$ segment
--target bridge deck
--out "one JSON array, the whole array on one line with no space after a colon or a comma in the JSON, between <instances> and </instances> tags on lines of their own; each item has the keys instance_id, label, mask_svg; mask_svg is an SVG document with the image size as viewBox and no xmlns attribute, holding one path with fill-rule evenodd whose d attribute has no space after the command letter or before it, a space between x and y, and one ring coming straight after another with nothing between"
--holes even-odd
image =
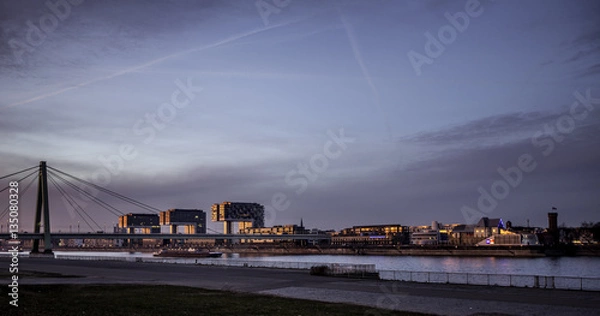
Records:
<instances>
[{"instance_id":1,"label":"bridge deck","mask_svg":"<svg viewBox=\"0 0 600 316\"><path fill-rule=\"evenodd\" d=\"M232 234L162 234L158 233L152 234L135 234L113 233L51 233L51 239L266 239L321 240L331 238L328 235L314 234L260 235ZM18 233L18 239L26 240L44 239L44 233ZM6 240L11 239L10 233L0 234L0 239Z\"/></svg>"}]
</instances>

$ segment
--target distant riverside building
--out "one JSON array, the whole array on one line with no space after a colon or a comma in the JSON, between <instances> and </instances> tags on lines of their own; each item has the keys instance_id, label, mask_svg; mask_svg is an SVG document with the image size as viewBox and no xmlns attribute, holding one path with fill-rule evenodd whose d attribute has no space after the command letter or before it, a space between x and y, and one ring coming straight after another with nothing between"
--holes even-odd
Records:
<instances>
[{"instance_id":1,"label":"distant riverside building","mask_svg":"<svg viewBox=\"0 0 600 316\"><path fill-rule=\"evenodd\" d=\"M239 232L240 234L249 235L285 235L304 234L308 233L302 225L288 224L290 225L279 225L271 227L251 227L241 228ZM273 242L276 240L268 239L243 239L242 242L262 243L269 242ZM281 241L282 242L287 240L278 239L277 241Z\"/></svg>"},{"instance_id":2,"label":"distant riverside building","mask_svg":"<svg viewBox=\"0 0 600 316\"><path fill-rule=\"evenodd\" d=\"M220 204L216 203L211 206L212 220L214 222L224 222L224 234L231 234L234 232L232 223L237 222L240 230L252 227L264 227L264 206L257 203L233 202L226 201Z\"/></svg>"},{"instance_id":3,"label":"distant riverside building","mask_svg":"<svg viewBox=\"0 0 600 316\"><path fill-rule=\"evenodd\" d=\"M336 234L331 237L331 245L355 245L359 244L368 245L391 245L408 243L408 227L397 224L391 224L387 225L377 225L355 226L343 229L339 234Z\"/></svg>"},{"instance_id":4,"label":"distant riverside building","mask_svg":"<svg viewBox=\"0 0 600 316\"><path fill-rule=\"evenodd\" d=\"M428 231L417 232L413 232L411 235L410 243L416 245L435 245L439 244L440 240L440 235L439 231L428 230Z\"/></svg>"},{"instance_id":5,"label":"distant riverside building","mask_svg":"<svg viewBox=\"0 0 600 316\"><path fill-rule=\"evenodd\" d=\"M558 228L558 213L556 212L551 212L549 213L548 214L548 231L556 231Z\"/></svg>"},{"instance_id":6,"label":"distant riverside building","mask_svg":"<svg viewBox=\"0 0 600 316\"><path fill-rule=\"evenodd\" d=\"M478 245L522 245L522 238L521 234L518 234L507 232L503 233L497 234L492 234L492 235L479 242Z\"/></svg>"},{"instance_id":7,"label":"distant riverside building","mask_svg":"<svg viewBox=\"0 0 600 316\"><path fill-rule=\"evenodd\" d=\"M521 234L521 244L524 245L540 245L540 242L536 234L530 233L528 234Z\"/></svg>"},{"instance_id":8,"label":"distant riverside building","mask_svg":"<svg viewBox=\"0 0 600 316\"><path fill-rule=\"evenodd\" d=\"M514 227L510 221L506 221L506 226L501 218L492 219L484 217L474 226L474 239L477 240L476 244L480 246L505 245L505 246L520 245L539 245L540 243L537 236L531 228Z\"/></svg>"},{"instance_id":9,"label":"distant riverside building","mask_svg":"<svg viewBox=\"0 0 600 316\"><path fill-rule=\"evenodd\" d=\"M410 236L410 243L414 245L433 245L444 244L448 242L448 231L455 225L442 225L436 221L433 221L431 226L414 230L413 231Z\"/></svg>"},{"instance_id":10,"label":"distant riverside building","mask_svg":"<svg viewBox=\"0 0 600 316\"><path fill-rule=\"evenodd\" d=\"M169 210L160 212L160 225L165 226L169 226L169 232L173 234L177 234L177 227L183 226L185 230L185 234L206 234L206 214L203 210L197 209L169 209Z\"/></svg>"},{"instance_id":11,"label":"distant riverside building","mask_svg":"<svg viewBox=\"0 0 600 316\"><path fill-rule=\"evenodd\" d=\"M548 215L548 232L552 238L551 239L551 244L555 245L559 243L560 241L560 233L558 229L558 213L556 212L549 212ZM553 207L553 211L557 209Z\"/></svg>"},{"instance_id":12,"label":"distant riverside building","mask_svg":"<svg viewBox=\"0 0 600 316\"><path fill-rule=\"evenodd\" d=\"M479 242L477 245L510 245L539 245L540 243L538 239L536 234L522 234L509 231L505 230L501 230L501 232L497 234L493 234Z\"/></svg>"},{"instance_id":13,"label":"distant riverside building","mask_svg":"<svg viewBox=\"0 0 600 316\"><path fill-rule=\"evenodd\" d=\"M475 226L473 225L466 225L462 224L454 227L451 231L449 235L449 243L455 245L474 245L482 239L480 238L475 238L474 234Z\"/></svg>"},{"instance_id":14,"label":"distant riverside building","mask_svg":"<svg viewBox=\"0 0 600 316\"><path fill-rule=\"evenodd\" d=\"M484 217L475 225L474 232L474 237L483 239L491 236L494 234L500 234L500 230L505 228L504 224L501 218L492 219Z\"/></svg>"},{"instance_id":15,"label":"distant riverside building","mask_svg":"<svg viewBox=\"0 0 600 316\"><path fill-rule=\"evenodd\" d=\"M119 223L117 228L118 232L124 233L135 234L135 233L139 234L160 233L159 215L155 214L133 213L128 213L130 214L123 215L119 217Z\"/></svg>"},{"instance_id":16,"label":"distant riverside building","mask_svg":"<svg viewBox=\"0 0 600 316\"><path fill-rule=\"evenodd\" d=\"M278 225L271 227L248 227L239 230L240 234L271 234L275 235L290 234L306 234L304 227L293 224L288 225Z\"/></svg>"}]
</instances>

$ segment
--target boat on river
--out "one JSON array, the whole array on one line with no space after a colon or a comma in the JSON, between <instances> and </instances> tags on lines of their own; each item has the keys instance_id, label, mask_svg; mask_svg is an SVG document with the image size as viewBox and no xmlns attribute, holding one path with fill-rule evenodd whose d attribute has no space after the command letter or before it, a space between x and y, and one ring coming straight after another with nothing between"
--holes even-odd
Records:
<instances>
[{"instance_id":1,"label":"boat on river","mask_svg":"<svg viewBox=\"0 0 600 316\"><path fill-rule=\"evenodd\" d=\"M190 248L188 249L163 249L159 251L154 253L153 256L158 257L175 257L206 258L206 257L217 258L222 256L222 252L209 251L205 249L200 249Z\"/></svg>"}]
</instances>

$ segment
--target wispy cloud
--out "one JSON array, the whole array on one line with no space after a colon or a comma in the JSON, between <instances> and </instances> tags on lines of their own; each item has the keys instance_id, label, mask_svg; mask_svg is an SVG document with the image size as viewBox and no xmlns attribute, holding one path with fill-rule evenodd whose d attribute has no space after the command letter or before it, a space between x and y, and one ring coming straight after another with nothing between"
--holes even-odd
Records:
<instances>
[{"instance_id":1,"label":"wispy cloud","mask_svg":"<svg viewBox=\"0 0 600 316\"><path fill-rule=\"evenodd\" d=\"M539 128L546 122L550 121L558 115L556 113L540 112L515 112L491 116L471 121L457 126L453 126L438 130L424 132L403 137L399 140L438 146L443 145L459 144L462 145L477 144L481 145L491 140L498 142L505 142L510 139L522 139L523 135L530 135L534 129Z\"/></svg>"},{"instance_id":2,"label":"wispy cloud","mask_svg":"<svg viewBox=\"0 0 600 316\"><path fill-rule=\"evenodd\" d=\"M222 46L236 41L251 36L270 30L287 26L305 20L303 18L269 26L237 34L211 44L205 45L184 50L167 55L132 67L126 68L108 75L95 78L72 86L36 96L28 99L12 103L2 107L7 108L22 105L41 100L64 93L68 91L74 90L99 82L111 79L147 68L160 63L164 61L191 53L198 52Z\"/></svg>"}]
</instances>

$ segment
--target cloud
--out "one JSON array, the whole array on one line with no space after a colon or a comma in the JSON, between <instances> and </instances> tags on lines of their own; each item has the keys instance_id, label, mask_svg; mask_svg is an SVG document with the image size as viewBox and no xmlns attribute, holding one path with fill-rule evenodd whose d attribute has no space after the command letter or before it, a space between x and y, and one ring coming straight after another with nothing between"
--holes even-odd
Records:
<instances>
[{"instance_id":1,"label":"cloud","mask_svg":"<svg viewBox=\"0 0 600 316\"><path fill-rule=\"evenodd\" d=\"M180 170L159 169L154 175L139 173L125 173L114 180L108 188L161 209L176 207L209 209L210 205L225 200L252 201L268 205L274 193L283 192L289 196L292 204L288 210L276 213L275 224L296 223L301 216L310 227L338 229L363 224L399 223L405 225L427 224L433 220L445 222L464 222L460 209L463 205L474 206L478 197L478 187L489 188L493 182L501 178L497 171L498 167L506 168L517 165L517 160L524 152L533 155L538 166L532 173L524 175L522 184L510 193L489 216L503 218L523 225L528 218L535 225L545 225L545 213L551 204L558 204L559 209L568 211L561 214L561 220L573 226L584 220L597 220L597 193L595 189L600 186L600 141L597 136L600 131L600 114L588 117L589 124L579 126L560 143L551 155L544 157L540 149L532 145L528 136L512 142L497 142L482 146L457 147L419 161L415 161L402 170L395 170L392 165L382 165L365 173L352 172L358 167L357 161L374 166L373 151L358 149L341 158L301 195L295 195L284 179L286 171L294 167L296 162L284 159L240 165L208 166L190 163ZM500 137L497 133L469 134L473 127L491 124L496 132L522 126L526 122L544 122L543 117L553 117L547 113L505 115L495 119L486 119L465 123L463 128L453 126L450 141L463 142L470 138ZM78 176L86 176L98 166L91 162L73 162L66 160L49 162L55 167ZM78 220L69 218L57 194L53 193L56 226ZM115 221L115 217L91 204L90 211L99 223ZM427 146L438 144L445 131L437 131L432 138L420 136L421 140L431 139ZM140 211L114 199L109 201L125 212ZM13 161L31 161L15 170L38 164L27 157L6 157ZM212 223L211 228L219 229L220 225ZM540 128L537 124L524 130ZM505 122L506 127L497 126L499 122ZM10 171L3 167L0 175ZM468 134L460 136L459 130Z\"/></svg>"},{"instance_id":2,"label":"cloud","mask_svg":"<svg viewBox=\"0 0 600 316\"><path fill-rule=\"evenodd\" d=\"M441 76L421 82L403 73L401 57L412 37L423 47L423 31L433 31L447 22L442 14L464 9L462 4L439 2L383 2L379 3L343 2L342 24L333 4L324 4L328 9L295 2L273 18L273 23L319 11L322 17L256 37L249 34L263 23L252 2L140 1L122 3L114 0L85 2L37 49L28 55L24 64L15 64L6 40L24 37L26 20L37 19L48 11L42 2L1 2L0 13L0 80L5 89L4 105L31 100L29 105L4 110L0 117L1 157L0 175L35 165L44 158L53 166L88 179L99 167L98 155L115 155L121 142L132 142L141 151L137 161L128 162L121 174L112 176L109 188L162 209L173 207L209 208L212 203L231 199L268 204L273 194L280 191L291 196L290 210L277 213L276 224L296 223L301 216L310 227L337 228L370 223L426 224L435 219L445 222L463 222L460 206L476 203L479 186L487 188L499 178L497 168L513 166L522 153L532 153L539 165L490 216L504 216L516 223L530 216L533 223L543 224L549 198L563 211L568 223L594 219L598 181L598 110L585 120L547 157L541 157L539 149L531 144L531 136L569 109L555 109L553 104L530 104L539 111L522 111L490 116L517 108L515 104L501 104L500 98L517 85L528 100L560 100L573 81L565 81L566 73L597 75L595 26L589 5L582 5L582 20L563 13L561 23L568 21L559 36L570 36L559 56L546 56L554 61L545 76L557 82L521 85L518 81L526 67L538 63L539 43L546 43L562 25L537 16L541 26L536 40L522 46L523 37L511 30L528 18L515 14L515 26L495 17L525 11L519 6L496 11L472 33L488 44L502 45L501 60L516 67L504 67L495 54L479 54L482 43L460 42L452 52L465 51L461 58L449 58L438 69ZM322 131L342 125L356 132L357 142L300 196L285 183L285 173L323 149ZM174 89L173 79L193 74L203 75L198 84L207 88L196 104L186 109L150 144L142 145L143 139L130 130L134 123L166 102ZM360 106L379 98L388 105L386 117L407 134L391 145L373 137L382 120L370 117ZM54 228L73 221L54 190L52 207ZM489 71L479 78L459 63L467 57L486 63ZM91 205L90 210L99 221L114 222L116 218ZM35 199L25 198L24 207L32 210ZM140 211L125 204L117 205L125 212ZM32 222L30 213L23 212L25 226ZM560 2L547 7L562 14ZM495 101L477 107L477 102L491 98ZM238 42L230 34L248 35ZM393 161L401 156L403 164L399 169ZM435 82L451 82L435 90ZM414 133L424 125L436 128ZM498 38L512 39L507 44L498 43ZM464 116L481 118L466 122ZM451 120L459 124L443 128ZM209 47L216 49L193 54ZM357 78L345 76L353 71Z\"/></svg>"},{"instance_id":3,"label":"cloud","mask_svg":"<svg viewBox=\"0 0 600 316\"><path fill-rule=\"evenodd\" d=\"M600 74L600 64L594 64L594 65L587 67L587 69L582 71L581 73L581 77L592 76L596 76L594 75Z\"/></svg>"},{"instance_id":4,"label":"cloud","mask_svg":"<svg viewBox=\"0 0 600 316\"><path fill-rule=\"evenodd\" d=\"M559 114L544 112L537 112L518 112L491 116L471 121L457 126L449 127L444 129L419 133L402 137L399 141L417 143L434 146L453 145L468 146L482 146L489 142L503 142L508 139L515 138L519 139L524 135L532 135L534 130L538 128L543 124L557 118Z\"/></svg>"},{"instance_id":5,"label":"cloud","mask_svg":"<svg viewBox=\"0 0 600 316\"><path fill-rule=\"evenodd\" d=\"M281 24L277 24L236 34L208 45L204 45L197 47L187 49L154 59L135 66L125 68L108 75L94 78L92 79L75 85L39 95L28 99L9 104L5 107L17 106L45 99L49 97L55 96L71 90L73 90L93 84L118 77L127 74L139 71L170 59L182 56L190 53L197 52L218 47L262 32L281 27L298 22L296 21L289 21Z\"/></svg>"},{"instance_id":6,"label":"cloud","mask_svg":"<svg viewBox=\"0 0 600 316\"><path fill-rule=\"evenodd\" d=\"M578 34L574 35L571 39L563 41L561 46L566 50L569 57L565 58L563 63L570 64L575 67L580 77L584 77L597 74L598 72L598 66L596 62L600 56L600 23L597 18L600 13L600 5L596 2L586 2L580 9L577 19L581 21L581 29Z\"/></svg>"},{"instance_id":7,"label":"cloud","mask_svg":"<svg viewBox=\"0 0 600 316\"><path fill-rule=\"evenodd\" d=\"M565 217L572 226L588 218L593 220L598 203L594 190L599 185L600 165L600 141L597 136L600 131L600 114L593 112L560 142L556 142L554 151L547 157L542 154L543 148L535 146L531 140L536 131L544 131L544 124L555 124L562 113L539 112L517 113L488 117L445 129L404 137L402 141L420 146L427 154L421 155L420 159L394 173L405 185L393 195L398 199L407 201L410 206L431 214L444 214L440 220L460 221L460 208L465 205L476 209L479 186L489 191L493 181L504 180L496 169L516 166L521 155L528 154L533 156L538 166L533 172L524 175L522 184L514 189L507 199L500 202L498 207L491 216L502 216L516 219L524 223L527 216L532 217L531 209L547 210L549 197L570 211Z\"/></svg>"}]
</instances>

